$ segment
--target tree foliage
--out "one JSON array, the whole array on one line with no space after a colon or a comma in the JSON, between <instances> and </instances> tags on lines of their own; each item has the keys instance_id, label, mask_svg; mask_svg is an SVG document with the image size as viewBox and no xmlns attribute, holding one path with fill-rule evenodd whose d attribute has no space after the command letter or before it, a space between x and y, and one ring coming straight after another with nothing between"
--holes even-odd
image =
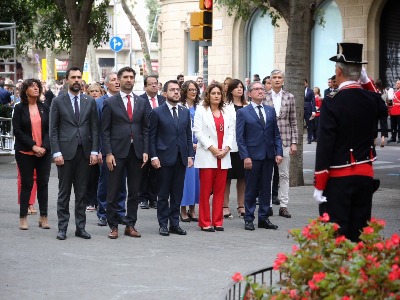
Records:
<instances>
[{"instance_id":1,"label":"tree foliage","mask_svg":"<svg viewBox=\"0 0 400 300\"><path fill-rule=\"evenodd\" d=\"M153 33L152 42L158 42L158 32L157 23L154 24L155 19L158 11L157 11L160 7L157 0L145 0L146 5L145 7L150 10L149 11L149 15L147 16L148 24L148 31L150 36L152 31Z\"/></svg>"}]
</instances>

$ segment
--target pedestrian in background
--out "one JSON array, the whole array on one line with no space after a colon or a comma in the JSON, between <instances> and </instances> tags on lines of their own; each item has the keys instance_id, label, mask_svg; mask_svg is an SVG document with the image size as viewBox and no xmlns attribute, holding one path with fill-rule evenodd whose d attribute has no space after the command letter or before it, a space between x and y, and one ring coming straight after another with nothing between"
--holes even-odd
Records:
<instances>
[{"instance_id":1,"label":"pedestrian in background","mask_svg":"<svg viewBox=\"0 0 400 300\"><path fill-rule=\"evenodd\" d=\"M244 96L244 84L238 79L233 79L228 87L225 111L231 115L233 119L235 136L232 141L232 148L230 151L230 155L232 168L228 169L224 198L223 213L224 218L233 219L233 217L229 209L229 200L231 184L231 179L236 179L237 201L237 212L239 217L243 219L245 212L244 206L245 186L245 171L243 161L240 157L236 140L236 119L237 111L248 105L248 104Z\"/></svg>"},{"instance_id":2,"label":"pedestrian in background","mask_svg":"<svg viewBox=\"0 0 400 300\"><path fill-rule=\"evenodd\" d=\"M387 117L383 117L379 119L379 121L381 132L381 140L380 147L384 147L385 145L385 137L388 137L388 128ZM388 106L388 102L389 98L388 97L388 93L384 87L383 89L383 84L381 80L379 79L378 78L375 82L376 87L377 87L386 106Z\"/></svg>"},{"instance_id":3,"label":"pedestrian in background","mask_svg":"<svg viewBox=\"0 0 400 300\"><path fill-rule=\"evenodd\" d=\"M313 128L313 141L317 142L317 133L319 121L320 112L320 108L322 103L323 98L321 96L319 87L315 87L313 88L315 99L315 104L316 114L314 118L311 123Z\"/></svg>"},{"instance_id":4,"label":"pedestrian in background","mask_svg":"<svg viewBox=\"0 0 400 300\"><path fill-rule=\"evenodd\" d=\"M20 172L21 180L20 209L20 230L28 230L27 218L29 203L34 181L34 170L36 170L37 178L37 193L40 213L39 226L45 229L49 229L48 218L48 183L50 174L51 164L50 144L49 135L49 111L47 106L43 105L40 101L40 96L42 88L40 81L35 79L28 79L22 83L21 94L21 102L15 106L12 121L15 138L15 158Z\"/></svg>"}]
</instances>

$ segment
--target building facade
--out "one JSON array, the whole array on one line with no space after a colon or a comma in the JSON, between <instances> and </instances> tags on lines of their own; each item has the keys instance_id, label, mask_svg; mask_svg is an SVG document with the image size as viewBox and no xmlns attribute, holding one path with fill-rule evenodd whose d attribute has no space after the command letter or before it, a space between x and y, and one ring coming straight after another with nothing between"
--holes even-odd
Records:
<instances>
[{"instance_id":1,"label":"building facade","mask_svg":"<svg viewBox=\"0 0 400 300\"><path fill-rule=\"evenodd\" d=\"M317 26L313 27L310 50L311 56L310 75L311 86L326 88L328 78L334 75L334 63L327 60L336 53L336 42L351 42L362 43L364 47L363 59L369 62L366 68L369 75L374 79L381 78L386 86L393 86L396 79L400 74L399 62L400 56L400 22L397 17L400 13L400 0L322 0L317 2L317 9L321 9L324 13L325 26ZM212 46L208 50L208 78L222 81L227 77L239 78L243 80L253 74L259 74L261 78L270 74L273 69L285 70L285 62L288 27L284 20L278 20L279 27L273 27L269 15L261 16L261 12L254 8L250 20L245 21L228 16L226 8L213 9L213 37ZM159 21L159 58L160 80L164 82L181 74L189 77L193 76L202 75L202 49L197 43L190 40L190 12L199 11L198 0L160 0L162 7L162 11Z\"/></svg>"}]
</instances>

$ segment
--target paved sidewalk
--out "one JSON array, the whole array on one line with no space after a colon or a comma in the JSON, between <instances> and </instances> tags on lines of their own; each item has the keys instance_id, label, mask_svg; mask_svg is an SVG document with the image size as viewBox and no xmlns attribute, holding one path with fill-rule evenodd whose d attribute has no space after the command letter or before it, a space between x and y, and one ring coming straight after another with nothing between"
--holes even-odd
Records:
<instances>
[{"instance_id":1,"label":"paved sidewalk","mask_svg":"<svg viewBox=\"0 0 400 300\"><path fill-rule=\"evenodd\" d=\"M235 272L246 272L272 265L277 253L281 251L290 252L293 242L287 238L287 230L304 226L309 218L317 217L317 206L312 198L313 186L290 188L290 200L288 209L292 215L291 220L276 216L279 207L274 206L275 215L270 220L279 226L279 230L275 231L256 228L254 232L244 231L244 221L238 218L236 212L236 194L232 188L230 208L235 218L224 222L225 232L211 233L201 232L195 223L183 223L182 227L188 231L188 236L159 237L156 210L139 210L137 228L143 236L139 239L122 236L116 240L107 239L108 227L97 227L96 213L87 213L87 230L92 236L91 241L74 237L74 216L72 212L67 241L56 240L57 228L56 203L58 182L56 169L53 164L50 181L49 219L51 230L43 230L38 227L38 215L28 217L29 231L19 231L19 207L17 203L17 175L16 166L9 163L14 159L3 157L0 161L0 227L0 298L9 300L14 299L144 299L217 299L221 292ZM377 192L374 197L373 216L387 220L386 237L399 231L400 190L384 189ZM70 209L73 210L73 196Z\"/></svg>"}]
</instances>

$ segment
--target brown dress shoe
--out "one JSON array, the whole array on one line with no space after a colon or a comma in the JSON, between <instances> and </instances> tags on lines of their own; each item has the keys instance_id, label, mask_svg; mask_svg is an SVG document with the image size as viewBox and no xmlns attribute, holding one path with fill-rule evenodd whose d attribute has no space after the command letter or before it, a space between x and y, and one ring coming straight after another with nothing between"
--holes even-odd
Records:
<instances>
[{"instance_id":1,"label":"brown dress shoe","mask_svg":"<svg viewBox=\"0 0 400 300\"><path fill-rule=\"evenodd\" d=\"M279 211L279 216L281 216L287 218L291 218L291 216L288 211L286 207L281 207Z\"/></svg>"},{"instance_id":2,"label":"brown dress shoe","mask_svg":"<svg viewBox=\"0 0 400 300\"><path fill-rule=\"evenodd\" d=\"M141 234L137 232L135 228L132 226L126 228L124 233L126 236L135 237L141 237Z\"/></svg>"},{"instance_id":3,"label":"brown dress shoe","mask_svg":"<svg viewBox=\"0 0 400 300\"><path fill-rule=\"evenodd\" d=\"M108 238L113 239L117 239L118 237L118 228L116 227L112 227L112 228L109 234L108 233Z\"/></svg>"},{"instance_id":4,"label":"brown dress shoe","mask_svg":"<svg viewBox=\"0 0 400 300\"><path fill-rule=\"evenodd\" d=\"M26 216L22 218L20 218L20 230L28 230L27 220L27 216Z\"/></svg>"},{"instance_id":5,"label":"brown dress shoe","mask_svg":"<svg viewBox=\"0 0 400 300\"><path fill-rule=\"evenodd\" d=\"M39 219L39 227L42 227L44 229L50 229L50 227L48 223L48 218L45 216L40 216Z\"/></svg>"}]
</instances>

